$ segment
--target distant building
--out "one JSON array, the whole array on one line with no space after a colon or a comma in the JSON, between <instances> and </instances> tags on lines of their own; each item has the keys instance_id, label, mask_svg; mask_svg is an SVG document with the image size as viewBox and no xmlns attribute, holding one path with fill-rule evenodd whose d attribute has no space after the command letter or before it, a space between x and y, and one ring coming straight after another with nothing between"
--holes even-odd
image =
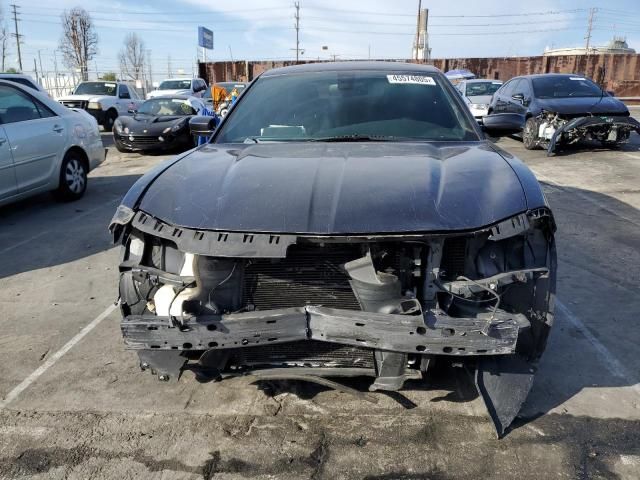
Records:
<instances>
[{"instance_id":1,"label":"distant building","mask_svg":"<svg viewBox=\"0 0 640 480\"><path fill-rule=\"evenodd\" d=\"M543 56L583 55L590 54L633 54L637 53L634 49L629 47L624 37L615 37L605 46L597 46L589 47L588 52L585 47L550 48L546 47Z\"/></svg>"}]
</instances>

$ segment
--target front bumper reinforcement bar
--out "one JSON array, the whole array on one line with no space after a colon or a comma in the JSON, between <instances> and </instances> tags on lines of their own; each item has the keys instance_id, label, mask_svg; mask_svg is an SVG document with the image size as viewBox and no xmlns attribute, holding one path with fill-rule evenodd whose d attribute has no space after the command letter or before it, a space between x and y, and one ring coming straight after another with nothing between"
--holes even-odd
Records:
<instances>
[{"instance_id":1,"label":"front bumper reinforcement bar","mask_svg":"<svg viewBox=\"0 0 640 480\"><path fill-rule=\"evenodd\" d=\"M316 340L395 352L467 356L472 355L514 354L520 328L527 328L530 324L523 314L512 314L498 310L494 315L487 313L475 318L451 317L443 313L429 311L421 315L386 314L308 306L308 307L193 317L183 326L174 326L168 317L130 315L122 319L121 328L128 349L141 350L167 350L182 351L238 348L295 341Z\"/></svg>"}]
</instances>

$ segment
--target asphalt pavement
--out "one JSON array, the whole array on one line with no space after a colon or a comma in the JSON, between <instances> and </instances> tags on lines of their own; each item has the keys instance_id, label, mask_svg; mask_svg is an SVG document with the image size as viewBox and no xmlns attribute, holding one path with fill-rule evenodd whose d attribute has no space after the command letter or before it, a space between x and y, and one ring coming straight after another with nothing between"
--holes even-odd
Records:
<instances>
[{"instance_id":1,"label":"asphalt pavement","mask_svg":"<svg viewBox=\"0 0 640 480\"><path fill-rule=\"evenodd\" d=\"M123 349L116 308L118 249L113 246L106 228L120 198L141 174L167 157L120 154L110 147L106 162L90 175L88 195L76 203L56 203L48 194L0 208L0 478L212 479L268 478L299 479L439 479L640 478L640 295L640 136L633 134L630 144L615 152L591 145L572 149L550 158L542 151L526 151L519 140L504 136L495 143L525 161L541 180L556 218L559 265L556 323L531 393L511 433L499 441L482 403L461 369L440 367L426 385L411 383L401 393L376 393L379 402L373 405L343 393L300 382L255 382L250 377L200 385L188 371L178 382L160 383L151 374L139 372L136 354ZM365 389L367 385L353 379L350 386Z\"/></svg>"}]
</instances>

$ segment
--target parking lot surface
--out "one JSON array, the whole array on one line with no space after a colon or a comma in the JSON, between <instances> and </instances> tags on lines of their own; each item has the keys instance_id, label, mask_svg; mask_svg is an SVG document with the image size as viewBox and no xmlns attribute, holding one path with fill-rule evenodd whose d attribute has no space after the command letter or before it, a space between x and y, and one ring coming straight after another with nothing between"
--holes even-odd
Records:
<instances>
[{"instance_id":1,"label":"parking lot surface","mask_svg":"<svg viewBox=\"0 0 640 480\"><path fill-rule=\"evenodd\" d=\"M164 383L138 368L137 356L123 348L116 309L118 249L112 245L107 226L121 197L141 174L167 157L117 153L106 133L103 142L110 147L106 162L91 174L87 195L76 203L56 203L47 194L0 210L0 478L236 479L241 478L326 479L575 478L640 478L640 327L640 136L633 134L630 144L617 152L584 145L550 158L542 151L526 151L519 140L508 137L496 139L496 144L525 161L540 179L556 217L559 268L556 324L532 391L512 431L499 441L482 403L462 369L439 367L427 385L409 383L403 392L378 394L375 406L347 394L300 382L256 382L250 377L200 385L189 371L177 382ZM363 382L353 379L349 385L366 390Z\"/></svg>"}]
</instances>

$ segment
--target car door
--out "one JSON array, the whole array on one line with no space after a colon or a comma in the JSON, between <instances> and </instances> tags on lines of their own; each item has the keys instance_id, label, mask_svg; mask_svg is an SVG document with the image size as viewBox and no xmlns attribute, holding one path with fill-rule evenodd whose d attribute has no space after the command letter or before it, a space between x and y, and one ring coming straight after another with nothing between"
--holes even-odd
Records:
<instances>
[{"instance_id":1,"label":"car door","mask_svg":"<svg viewBox=\"0 0 640 480\"><path fill-rule=\"evenodd\" d=\"M493 108L494 112L499 113L505 113L507 110L507 99L510 98L510 93L512 90L515 80L509 80L496 92L495 97L495 102Z\"/></svg>"},{"instance_id":2,"label":"car door","mask_svg":"<svg viewBox=\"0 0 640 480\"><path fill-rule=\"evenodd\" d=\"M505 113L519 113L521 105L520 101L513 98L513 97L519 90L523 79L514 79L511 84L509 92L505 95L504 99L505 103Z\"/></svg>"},{"instance_id":3,"label":"car door","mask_svg":"<svg viewBox=\"0 0 640 480\"><path fill-rule=\"evenodd\" d=\"M17 183L15 175L15 169L8 139L3 127L0 125L0 200L6 198L13 196L17 193ZM2 112L0 108L0 124L1 124Z\"/></svg>"},{"instance_id":4,"label":"car door","mask_svg":"<svg viewBox=\"0 0 640 480\"><path fill-rule=\"evenodd\" d=\"M132 88L128 89L131 97L131 100L129 109L138 110L138 109L143 102L140 98L136 90L137 89Z\"/></svg>"},{"instance_id":5,"label":"car door","mask_svg":"<svg viewBox=\"0 0 640 480\"><path fill-rule=\"evenodd\" d=\"M517 84L514 88L512 95L511 102L511 109L513 113L517 113L522 115L526 115L531 97L532 93L529 85L529 81L525 78L522 78Z\"/></svg>"},{"instance_id":6,"label":"car door","mask_svg":"<svg viewBox=\"0 0 640 480\"><path fill-rule=\"evenodd\" d=\"M118 111L119 115L127 115L130 109L135 109L135 106L132 101L130 92L128 86L124 84L120 84L118 88L118 97L116 101L116 107Z\"/></svg>"},{"instance_id":7,"label":"car door","mask_svg":"<svg viewBox=\"0 0 640 480\"><path fill-rule=\"evenodd\" d=\"M42 103L24 91L17 88L1 85L0 90L0 112L2 112L2 123L10 148L13 159L18 192L24 192L48 185L59 175L58 169L62 159L68 136L66 121L57 115Z\"/></svg>"}]
</instances>

